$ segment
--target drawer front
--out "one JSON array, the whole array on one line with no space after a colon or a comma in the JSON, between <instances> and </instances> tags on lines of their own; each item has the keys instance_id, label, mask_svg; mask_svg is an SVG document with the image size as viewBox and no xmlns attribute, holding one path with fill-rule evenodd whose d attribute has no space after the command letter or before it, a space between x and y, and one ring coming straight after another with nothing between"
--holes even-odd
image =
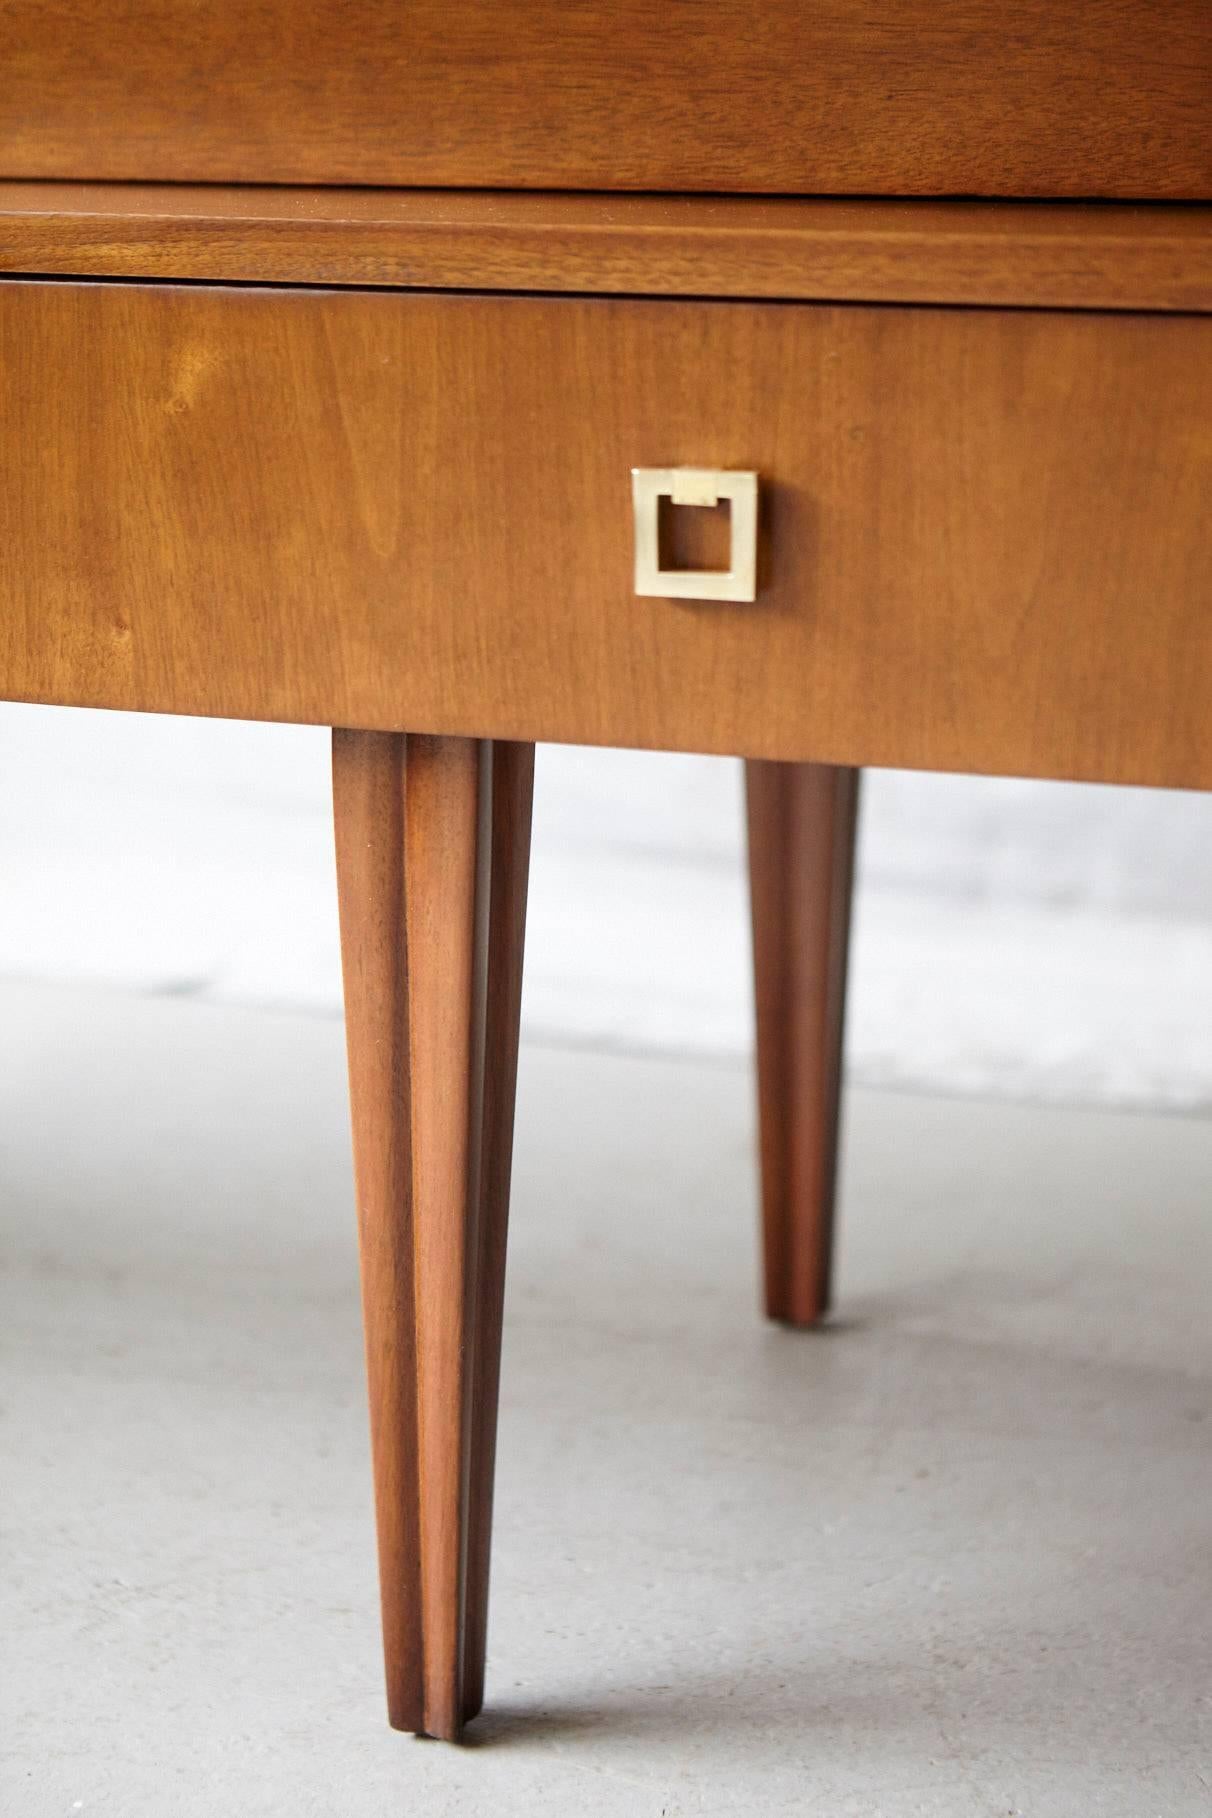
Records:
<instances>
[{"instance_id":1,"label":"drawer front","mask_svg":"<svg viewBox=\"0 0 1212 1818\"><path fill-rule=\"evenodd\" d=\"M0 283L0 696L129 708L980 771L1212 786L1212 318L34 283ZM754 603L639 598L634 589L632 467L754 469L761 478L757 594Z\"/></svg>"},{"instance_id":2,"label":"drawer front","mask_svg":"<svg viewBox=\"0 0 1212 1818\"><path fill-rule=\"evenodd\" d=\"M701 0L668 7L646 0L265 0L7 0L0 12L0 177L752 192L757 193L1206 199L1212 196L1212 9L1205 0L818 0Z\"/></svg>"}]
</instances>

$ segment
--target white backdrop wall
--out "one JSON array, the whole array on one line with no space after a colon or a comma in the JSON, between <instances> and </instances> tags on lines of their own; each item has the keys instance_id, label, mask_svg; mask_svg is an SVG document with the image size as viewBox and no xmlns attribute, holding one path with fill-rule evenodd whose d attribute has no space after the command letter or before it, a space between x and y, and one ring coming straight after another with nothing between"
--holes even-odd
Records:
<instances>
[{"instance_id":1,"label":"white backdrop wall","mask_svg":"<svg viewBox=\"0 0 1212 1818\"><path fill-rule=\"evenodd\" d=\"M870 1082L1025 1096L1212 1108L1212 796L877 772L866 776L849 1038L851 1075ZM327 734L316 730L8 706L0 708L0 974L107 982L123 988L339 1013L339 973L331 841ZM524 1018L532 1038L735 1055L752 1041L739 765L720 760L542 747L539 758Z\"/></svg>"}]
</instances>

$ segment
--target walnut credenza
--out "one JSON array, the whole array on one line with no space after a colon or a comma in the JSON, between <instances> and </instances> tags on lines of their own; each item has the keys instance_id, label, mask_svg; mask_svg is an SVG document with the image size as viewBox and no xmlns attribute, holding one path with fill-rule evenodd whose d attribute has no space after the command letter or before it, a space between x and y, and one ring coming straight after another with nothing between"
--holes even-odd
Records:
<instances>
[{"instance_id":1,"label":"walnut credenza","mask_svg":"<svg viewBox=\"0 0 1212 1818\"><path fill-rule=\"evenodd\" d=\"M455 1738L482 1701L491 1499L534 744L559 740L736 754L748 762L767 1304L774 1318L811 1324L827 1307L849 905L859 769L874 764L1207 788L1212 779L1212 12L1192 2L826 4L450 4L15 4L0 26L0 693L7 699L331 724L343 955L390 1712L397 1727Z\"/></svg>"}]
</instances>

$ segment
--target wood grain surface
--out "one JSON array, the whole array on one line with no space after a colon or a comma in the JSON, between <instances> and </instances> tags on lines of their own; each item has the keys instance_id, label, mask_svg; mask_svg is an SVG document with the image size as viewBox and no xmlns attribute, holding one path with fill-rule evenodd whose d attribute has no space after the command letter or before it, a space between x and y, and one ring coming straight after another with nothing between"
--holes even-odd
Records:
<instances>
[{"instance_id":1,"label":"wood grain surface","mask_svg":"<svg viewBox=\"0 0 1212 1818\"><path fill-rule=\"evenodd\" d=\"M755 991L765 1310L772 1319L801 1327L817 1323L830 1307L849 933L860 772L845 768L750 761L745 767Z\"/></svg>"},{"instance_id":2,"label":"wood grain surface","mask_svg":"<svg viewBox=\"0 0 1212 1818\"><path fill-rule=\"evenodd\" d=\"M0 17L0 175L43 178L857 194L1212 199L1212 10L1200 0L899 0L894 7L863 0L685 0L663 7L639 0L224 0L8 0Z\"/></svg>"},{"instance_id":3,"label":"wood grain surface","mask_svg":"<svg viewBox=\"0 0 1212 1818\"><path fill-rule=\"evenodd\" d=\"M1212 785L1212 320L1196 317L166 288L9 282L0 289L0 693L12 698L436 732L723 752L746 756L1204 786ZM750 605L637 599L633 591L630 467L682 464L757 470L762 490L757 601Z\"/></svg>"},{"instance_id":4,"label":"wood grain surface","mask_svg":"<svg viewBox=\"0 0 1212 1818\"><path fill-rule=\"evenodd\" d=\"M1212 207L880 201L574 195L19 182L0 184L0 271L125 278L459 289L1122 309L1212 311Z\"/></svg>"},{"instance_id":5,"label":"wood grain surface","mask_svg":"<svg viewBox=\"0 0 1212 1818\"><path fill-rule=\"evenodd\" d=\"M334 801L350 1085L389 1716L394 1727L454 1740L482 1703L491 1508L533 750L486 742L338 731L334 736Z\"/></svg>"}]
</instances>

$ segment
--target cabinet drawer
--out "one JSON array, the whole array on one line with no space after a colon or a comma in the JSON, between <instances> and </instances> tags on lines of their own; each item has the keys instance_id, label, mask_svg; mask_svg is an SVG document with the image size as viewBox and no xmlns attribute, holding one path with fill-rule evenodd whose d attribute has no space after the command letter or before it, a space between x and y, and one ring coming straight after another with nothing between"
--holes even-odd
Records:
<instances>
[{"instance_id":1,"label":"cabinet drawer","mask_svg":"<svg viewBox=\"0 0 1212 1818\"><path fill-rule=\"evenodd\" d=\"M9 282L0 285L0 695L127 708L980 771L1212 786L1212 318ZM633 569L632 467L753 469L761 477L757 592L753 603L636 597Z\"/></svg>"},{"instance_id":2,"label":"cabinet drawer","mask_svg":"<svg viewBox=\"0 0 1212 1818\"><path fill-rule=\"evenodd\" d=\"M122 0L5 0L0 21L0 177L168 181L660 190L838 195L942 195L1200 200L1212 197L1212 10L1205 0L854 0L574 0Z\"/></svg>"}]
</instances>

